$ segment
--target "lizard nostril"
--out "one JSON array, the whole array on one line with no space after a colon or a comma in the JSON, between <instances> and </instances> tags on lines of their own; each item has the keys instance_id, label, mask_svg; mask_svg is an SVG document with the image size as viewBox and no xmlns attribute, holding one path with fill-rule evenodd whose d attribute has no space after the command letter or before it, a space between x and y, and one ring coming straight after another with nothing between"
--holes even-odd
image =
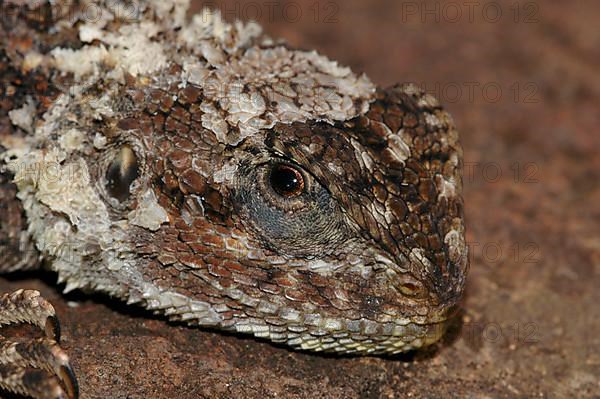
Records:
<instances>
[{"instance_id":1,"label":"lizard nostril","mask_svg":"<svg viewBox=\"0 0 600 399\"><path fill-rule=\"evenodd\" d=\"M427 294L427 290L424 284L415 277L409 273L400 273L390 268L386 270L390 282L395 290L399 291L402 295L416 299L424 298Z\"/></svg>"},{"instance_id":2,"label":"lizard nostril","mask_svg":"<svg viewBox=\"0 0 600 399\"><path fill-rule=\"evenodd\" d=\"M407 282L400 285L399 286L399 290L404 294L408 296L417 296L421 293L421 289L419 285L409 282Z\"/></svg>"},{"instance_id":3,"label":"lizard nostril","mask_svg":"<svg viewBox=\"0 0 600 399\"><path fill-rule=\"evenodd\" d=\"M418 290L418 287L414 284L410 283L406 283L402 285L401 288L403 291L407 291L409 293L413 293Z\"/></svg>"}]
</instances>

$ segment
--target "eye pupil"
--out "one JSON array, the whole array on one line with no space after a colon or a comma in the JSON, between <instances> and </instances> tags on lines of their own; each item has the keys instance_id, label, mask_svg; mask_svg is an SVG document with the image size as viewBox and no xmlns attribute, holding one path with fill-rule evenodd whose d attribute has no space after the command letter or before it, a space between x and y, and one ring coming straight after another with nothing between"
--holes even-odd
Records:
<instances>
[{"instance_id":1,"label":"eye pupil","mask_svg":"<svg viewBox=\"0 0 600 399\"><path fill-rule=\"evenodd\" d=\"M269 180L271 186L275 192L284 197L292 197L301 194L304 189L304 179L300 171L288 165L279 164L274 166L270 173Z\"/></svg>"},{"instance_id":2,"label":"eye pupil","mask_svg":"<svg viewBox=\"0 0 600 399\"><path fill-rule=\"evenodd\" d=\"M137 159L132 149L128 147L123 147L115 157L108 167L106 174L107 190L110 195L121 202L125 201L129 197L131 185L133 182L139 175Z\"/></svg>"}]
</instances>

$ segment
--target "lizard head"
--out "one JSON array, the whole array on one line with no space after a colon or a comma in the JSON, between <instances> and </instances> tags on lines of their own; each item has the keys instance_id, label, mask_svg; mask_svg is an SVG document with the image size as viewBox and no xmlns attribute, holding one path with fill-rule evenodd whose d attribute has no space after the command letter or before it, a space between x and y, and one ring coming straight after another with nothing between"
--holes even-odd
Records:
<instances>
[{"instance_id":1,"label":"lizard head","mask_svg":"<svg viewBox=\"0 0 600 399\"><path fill-rule=\"evenodd\" d=\"M450 119L431 99L410 87L381 90L367 112L342 123L310 121L273 125L232 146L218 141L212 132L199 127L191 135L186 117L170 131L159 132L148 113L136 114L133 119L121 120L117 129L126 141L117 140L98 165L99 188L108 204L131 222L126 235L135 239L129 245L143 255L137 267L148 280L160 277L160 289L169 289L219 310L212 317L239 330L295 342L307 348L329 345L314 338L353 330L354 336L386 336L390 343L378 342L370 346L359 340L348 339L340 348L404 349L437 340L449 310L461 295L466 270L460 193L460 151ZM185 306L173 312L174 317L190 317ZM170 111L160 117L159 126L167 126ZM147 137L135 134L144 130L144 122L152 133ZM410 338L396 340L394 334Z\"/></svg>"},{"instance_id":2,"label":"lizard head","mask_svg":"<svg viewBox=\"0 0 600 399\"><path fill-rule=\"evenodd\" d=\"M13 167L37 247L46 254L68 288L94 289L164 312L174 319L244 332L306 349L372 353L404 351L432 343L440 337L444 323L463 290L467 264L461 193L461 151L452 121L432 98L410 85L377 90L365 76L359 76L313 52L296 51L262 40L249 27L227 27L225 37L204 39L197 43L187 43L185 33L208 31L214 20L193 22L176 33L159 24L150 30L173 36L165 43L176 42L188 52L143 42L157 54L149 64L131 64L131 58L111 32L95 33L94 43L105 42L109 51L93 45L76 50L97 58L101 67L89 78L90 71L72 71L69 59L77 52L58 49L51 55L54 68L73 74L88 74L57 99L36 128L35 150L20 155L23 170ZM56 180L31 175L31 165L54 165ZM126 33L143 41L149 26L138 25Z\"/></svg>"}]
</instances>

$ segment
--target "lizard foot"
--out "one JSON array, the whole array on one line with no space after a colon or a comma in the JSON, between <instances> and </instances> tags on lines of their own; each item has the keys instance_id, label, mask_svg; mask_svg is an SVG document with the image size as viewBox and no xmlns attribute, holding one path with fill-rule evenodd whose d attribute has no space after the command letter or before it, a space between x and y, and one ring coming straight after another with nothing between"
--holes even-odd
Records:
<instances>
[{"instance_id":1,"label":"lizard foot","mask_svg":"<svg viewBox=\"0 0 600 399\"><path fill-rule=\"evenodd\" d=\"M9 294L0 295L0 325L5 325L25 322L38 326L45 332L46 337L21 342L11 340L0 335L0 388L22 395L38 399L78 399L78 384L67 355L60 347L58 343L60 339L60 326L53 307L50 303L40 296L40 292L33 290L19 290Z\"/></svg>"}]
</instances>

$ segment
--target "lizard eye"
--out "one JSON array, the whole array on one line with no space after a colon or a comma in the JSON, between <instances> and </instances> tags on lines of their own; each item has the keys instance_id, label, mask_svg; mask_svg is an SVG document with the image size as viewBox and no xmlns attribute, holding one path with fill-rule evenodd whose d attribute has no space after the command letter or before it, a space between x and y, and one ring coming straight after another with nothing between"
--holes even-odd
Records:
<instances>
[{"instance_id":1,"label":"lizard eye","mask_svg":"<svg viewBox=\"0 0 600 399\"><path fill-rule=\"evenodd\" d=\"M278 194L284 197L289 198L299 196L304 191L305 183L303 174L296 168L292 166L284 164L274 164L269 173L269 183L272 189Z\"/></svg>"},{"instance_id":2,"label":"lizard eye","mask_svg":"<svg viewBox=\"0 0 600 399\"><path fill-rule=\"evenodd\" d=\"M127 200L130 194L131 185L139 175L139 169L136 155L130 147L124 146L119 151L109 165L106 174L106 188L109 195L121 202Z\"/></svg>"},{"instance_id":3,"label":"lizard eye","mask_svg":"<svg viewBox=\"0 0 600 399\"><path fill-rule=\"evenodd\" d=\"M247 225L266 247L272 250L279 250L291 255L312 257L321 255L344 240L348 233L341 210L329 191L310 171L285 158L274 157L267 161L256 165L249 163L238 168L232 200L233 205L242 222Z\"/></svg>"}]
</instances>

